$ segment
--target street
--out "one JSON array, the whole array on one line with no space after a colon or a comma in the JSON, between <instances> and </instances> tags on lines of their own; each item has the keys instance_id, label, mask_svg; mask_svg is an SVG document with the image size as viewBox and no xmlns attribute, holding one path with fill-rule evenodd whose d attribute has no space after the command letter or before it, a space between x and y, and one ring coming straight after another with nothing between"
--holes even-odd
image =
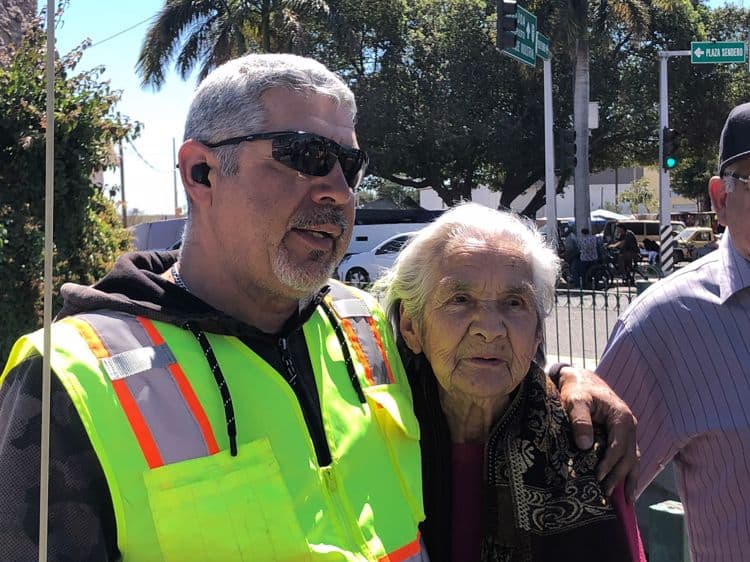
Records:
<instances>
[{"instance_id":1,"label":"street","mask_svg":"<svg viewBox=\"0 0 750 562\"><path fill-rule=\"evenodd\" d=\"M555 307L546 321L545 336L548 363L562 361L593 369L604 350L609 335L620 313L624 311L637 294L634 288L620 287L605 293L601 292L570 290L559 290Z\"/></svg>"}]
</instances>

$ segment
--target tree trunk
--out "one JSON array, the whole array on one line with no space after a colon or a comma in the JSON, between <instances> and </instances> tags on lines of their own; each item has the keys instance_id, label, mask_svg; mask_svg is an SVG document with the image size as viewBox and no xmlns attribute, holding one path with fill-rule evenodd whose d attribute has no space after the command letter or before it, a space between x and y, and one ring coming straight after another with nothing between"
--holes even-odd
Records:
<instances>
[{"instance_id":1,"label":"tree trunk","mask_svg":"<svg viewBox=\"0 0 750 562\"><path fill-rule=\"evenodd\" d=\"M579 233L582 228L590 228L590 210L589 165L589 124L588 115L589 93L589 42L586 36L577 39L576 46L575 81L574 86L574 118L577 149L576 153L577 163L575 171L574 202L576 226Z\"/></svg>"},{"instance_id":2,"label":"tree trunk","mask_svg":"<svg viewBox=\"0 0 750 562\"><path fill-rule=\"evenodd\" d=\"M267 53L270 52L270 30L271 0L262 0L261 7L261 28L260 26L262 51Z\"/></svg>"}]
</instances>

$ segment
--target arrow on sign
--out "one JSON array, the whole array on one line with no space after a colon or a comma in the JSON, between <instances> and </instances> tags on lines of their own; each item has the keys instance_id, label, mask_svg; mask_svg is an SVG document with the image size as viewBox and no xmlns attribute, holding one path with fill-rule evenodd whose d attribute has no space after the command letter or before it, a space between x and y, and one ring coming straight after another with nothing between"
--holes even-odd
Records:
<instances>
[{"instance_id":1,"label":"arrow on sign","mask_svg":"<svg viewBox=\"0 0 750 562\"><path fill-rule=\"evenodd\" d=\"M694 52L697 57L702 57L705 52L699 46Z\"/></svg>"}]
</instances>

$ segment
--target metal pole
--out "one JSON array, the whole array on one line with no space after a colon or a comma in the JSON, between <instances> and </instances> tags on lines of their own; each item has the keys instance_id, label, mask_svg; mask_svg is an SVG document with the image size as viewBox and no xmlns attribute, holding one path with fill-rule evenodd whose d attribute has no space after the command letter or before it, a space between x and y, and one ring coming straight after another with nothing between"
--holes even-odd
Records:
<instances>
[{"instance_id":1,"label":"metal pole","mask_svg":"<svg viewBox=\"0 0 750 562\"><path fill-rule=\"evenodd\" d=\"M557 223L556 200L556 181L555 177L553 115L551 59L543 59L544 93L544 115L545 149L545 191L548 240L557 248Z\"/></svg>"},{"instance_id":2,"label":"metal pole","mask_svg":"<svg viewBox=\"0 0 750 562\"><path fill-rule=\"evenodd\" d=\"M671 203L669 195L670 187L669 173L664 168L663 162L664 154L664 130L668 125L668 75L667 71L668 53L659 52L660 72L659 86L660 102L659 151L659 161L660 225L660 261L662 271L666 274L671 273L673 266L672 239L670 212L671 208Z\"/></svg>"},{"instance_id":3,"label":"metal pole","mask_svg":"<svg viewBox=\"0 0 750 562\"><path fill-rule=\"evenodd\" d=\"M120 140L119 143L120 169L121 193L121 205L122 219L123 227L127 227L127 205L125 195L125 185L124 166L124 162L122 140Z\"/></svg>"},{"instance_id":4,"label":"metal pole","mask_svg":"<svg viewBox=\"0 0 750 562\"><path fill-rule=\"evenodd\" d=\"M50 362L51 348L52 296L53 280L53 266L54 248L53 243L54 221L54 139L55 121L54 117L55 45L55 0L48 0L47 5L46 84L46 113L47 125L46 129L45 180L45 222L44 255L43 355L41 422L40 459L39 514L39 539L38 562L46 562L48 543L48 515L50 420L51 392L51 366Z\"/></svg>"},{"instance_id":5,"label":"metal pole","mask_svg":"<svg viewBox=\"0 0 750 562\"><path fill-rule=\"evenodd\" d=\"M664 147L664 128L668 126L668 85L667 62L670 57L685 56L690 56L690 50L659 52L660 70L659 86L660 104L659 153L660 232L660 260L662 272L667 275L673 271L673 242L670 211L671 213L670 182L669 174L663 167Z\"/></svg>"},{"instance_id":6,"label":"metal pole","mask_svg":"<svg viewBox=\"0 0 750 562\"><path fill-rule=\"evenodd\" d=\"M175 216L179 215L178 214L178 202L177 179L176 151L176 142L174 136L172 140L173 156L173 182L174 198L174 202Z\"/></svg>"}]
</instances>

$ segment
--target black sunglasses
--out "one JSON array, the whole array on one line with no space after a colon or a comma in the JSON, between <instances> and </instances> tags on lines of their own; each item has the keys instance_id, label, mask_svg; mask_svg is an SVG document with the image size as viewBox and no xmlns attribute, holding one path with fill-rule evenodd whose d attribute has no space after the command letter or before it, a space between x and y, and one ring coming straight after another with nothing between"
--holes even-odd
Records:
<instances>
[{"instance_id":1,"label":"black sunglasses","mask_svg":"<svg viewBox=\"0 0 750 562\"><path fill-rule=\"evenodd\" d=\"M338 161L340 164L348 185L353 189L357 187L362 179L369 160L366 153L362 150L342 146L330 139L316 134L300 131L283 131L260 133L239 137L235 137L213 143L203 142L207 147L211 148L261 140L272 140L272 157L277 161L303 174L322 177L329 174Z\"/></svg>"}]
</instances>

